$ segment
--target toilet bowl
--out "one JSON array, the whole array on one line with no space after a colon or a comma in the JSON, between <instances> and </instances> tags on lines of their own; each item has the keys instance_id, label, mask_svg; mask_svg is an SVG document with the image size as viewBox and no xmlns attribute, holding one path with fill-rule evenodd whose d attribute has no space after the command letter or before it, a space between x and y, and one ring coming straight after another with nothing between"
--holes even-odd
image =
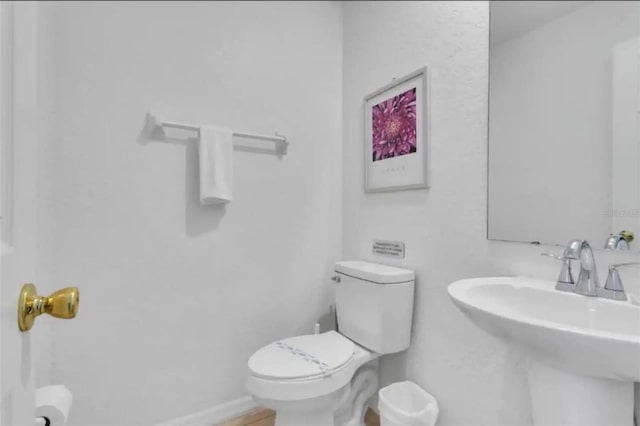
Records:
<instances>
[{"instance_id":1,"label":"toilet bowl","mask_svg":"<svg viewBox=\"0 0 640 426\"><path fill-rule=\"evenodd\" d=\"M276 341L256 351L249 361L246 385L249 392L260 405L276 411L276 426L364 426L363 420L368 401L378 388L377 358L381 355L403 351L409 347L414 285L414 273L409 270L360 261L336 263L335 292L339 330L320 334L297 336Z\"/></svg>"},{"instance_id":2,"label":"toilet bowl","mask_svg":"<svg viewBox=\"0 0 640 426\"><path fill-rule=\"evenodd\" d=\"M376 370L373 362L379 355L359 346L335 331L331 331L324 334L299 336L275 342L260 349L249 359L249 373L247 379L247 388L256 401L261 405L276 411L276 426L306 426L348 425L350 421L354 426L362 424L352 420L365 410L367 401L377 388L377 372L374 376L376 381L358 381L358 386L353 386L354 380L363 371ZM360 398L362 407L354 407L354 396L367 393L366 398ZM348 411L353 415L344 414L339 424L335 419L336 413Z\"/></svg>"}]
</instances>

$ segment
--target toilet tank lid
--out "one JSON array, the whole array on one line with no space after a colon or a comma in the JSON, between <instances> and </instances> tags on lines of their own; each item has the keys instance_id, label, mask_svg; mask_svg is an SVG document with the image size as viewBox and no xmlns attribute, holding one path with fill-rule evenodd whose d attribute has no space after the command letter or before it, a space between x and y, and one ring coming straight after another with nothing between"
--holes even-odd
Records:
<instances>
[{"instance_id":1,"label":"toilet tank lid","mask_svg":"<svg viewBox=\"0 0 640 426\"><path fill-rule=\"evenodd\" d=\"M414 271L396 267L380 264L357 260L353 261L344 261L336 262L335 267L335 272L361 279L382 284L389 284L414 281L415 277Z\"/></svg>"}]
</instances>

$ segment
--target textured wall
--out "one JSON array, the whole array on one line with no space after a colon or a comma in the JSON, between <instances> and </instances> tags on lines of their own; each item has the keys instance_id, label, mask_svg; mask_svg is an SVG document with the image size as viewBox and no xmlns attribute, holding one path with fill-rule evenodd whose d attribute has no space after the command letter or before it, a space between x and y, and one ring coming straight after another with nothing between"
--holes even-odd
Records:
<instances>
[{"instance_id":1,"label":"textured wall","mask_svg":"<svg viewBox=\"0 0 640 426\"><path fill-rule=\"evenodd\" d=\"M340 257L341 197L341 5L332 3L168 2L115 3L71 2L51 4L51 32L56 84L53 192L54 282L80 286L83 304L76 320L56 325L54 381L66 384L75 394L70 425L146 425L202 410L245 395L246 360L257 348L275 339L312 331L316 318L329 307L331 264ZM201 206L198 201L195 141L149 142L139 140L146 110L155 110L176 121L222 125L239 130L271 134L277 130L291 138L290 154L280 159L273 155L235 150L234 201L225 208Z\"/></svg>"},{"instance_id":2,"label":"textured wall","mask_svg":"<svg viewBox=\"0 0 640 426\"><path fill-rule=\"evenodd\" d=\"M531 423L524 353L479 330L450 303L446 290L449 283L466 277L512 274L523 274L556 279L558 265L537 255L542 251L559 252L559 248L492 242L486 241L488 29L488 4L484 2L448 2L348 2L345 7L344 36L344 188L343 256L373 260L370 247L373 239L403 240L406 244L407 258L395 264L415 269L418 277L415 305L413 343L407 354L386 357L382 361L382 382L410 378L433 393L440 403L442 426L509 425L526 425ZM424 65L431 66L431 145L432 188L428 190L375 194L363 194L362 145L362 104L364 96L387 83ZM601 274L611 257L598 253ZM627 279L638 278L637 271L630 271Z\"/></svg>"}]
</instances>

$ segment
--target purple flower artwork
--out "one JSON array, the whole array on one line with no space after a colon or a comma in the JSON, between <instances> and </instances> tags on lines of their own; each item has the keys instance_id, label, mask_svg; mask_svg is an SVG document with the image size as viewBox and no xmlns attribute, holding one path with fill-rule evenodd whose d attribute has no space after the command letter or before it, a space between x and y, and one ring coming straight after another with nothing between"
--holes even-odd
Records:
<instances>
[{"instance_id":1,"label":"purple flower artwork","mask_svg":"<svg viewBox=\"0 0 640 426\"><path fill-rule=\"evenodd\" d=\"M372 152L373 162L417 152L416 115L416 87L378 104L372 107Z\"/></svg>"}]
</instances>

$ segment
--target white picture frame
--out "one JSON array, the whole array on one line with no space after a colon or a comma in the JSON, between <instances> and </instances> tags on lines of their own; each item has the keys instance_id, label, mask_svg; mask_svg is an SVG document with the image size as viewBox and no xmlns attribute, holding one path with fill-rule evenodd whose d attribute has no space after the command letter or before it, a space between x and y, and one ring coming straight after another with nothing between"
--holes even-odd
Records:
<instances>
[{"instance_id":1,"label":"white picture frame","mask_svg":"<svg viewBox=\"0 0 640 426\"><path fill-rule=\"evenodd\" d=\"M364 129L365 133L364 150L364 192L383 192L429 188L430 137L429 133L430 121L430 111L429 100L430 94L428 69L426 66L416 71L402 77L366 96L364 100Z\"/></svg>"}]
</instances>

